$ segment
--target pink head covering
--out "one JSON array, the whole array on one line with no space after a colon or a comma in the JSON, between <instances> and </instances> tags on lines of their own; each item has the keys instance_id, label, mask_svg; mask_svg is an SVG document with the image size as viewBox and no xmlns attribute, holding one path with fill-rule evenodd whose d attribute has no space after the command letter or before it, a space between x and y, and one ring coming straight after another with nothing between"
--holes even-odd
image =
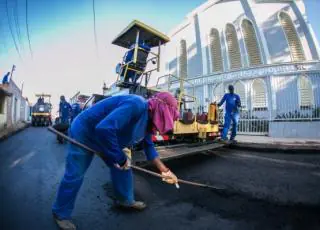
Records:
<instances>
[{"instance_id":1,"label":"pink head covering","mask_svg":"<svg viewBox=\"0 0 320 230\"><path fill-rule=\"evenodd\" d=\"M177 101L170 93L166 92L161 92L156 94L148 100L149 113L150 117L152 120L153 125L157 130L160 134L164 134L169 131L173 129L174 125L174 121L175 121L179 118L178 105Z\"/></svg>"}]
</instances>

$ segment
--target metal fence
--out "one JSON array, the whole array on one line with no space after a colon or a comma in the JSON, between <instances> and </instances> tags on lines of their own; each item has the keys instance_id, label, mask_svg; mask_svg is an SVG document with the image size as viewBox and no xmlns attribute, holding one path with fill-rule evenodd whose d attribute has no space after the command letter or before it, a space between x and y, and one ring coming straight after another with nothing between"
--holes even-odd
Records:
<instances>
[{"instance_id":1,"label":"metal fence","mask_svg":"<svg viewBox=\"0 0 320 230\"><path fill-rule=\"evenodd\" d=\"M260 135L266 135L270 133L270 127L273 127L281 122L312 122L320 121L320 71L300 71L301 68L293 69L291 74L286 68L290 64L284 64L283 71L277 67L274 71L272 76L268 75L262 76L260 72L259 68L252 70L254 74L261 75L257 77L251 76L248 77L240 71L231 75L227 73L222 76L218 74L214 75L199 77L194 79L188 79L193 86L194 94L199 100L202 107L201 111L206 111L205 105L209 102L219 101L227 90L229 84L235 85L235 92L240 96L243 106L240 111L240 117L238 129L238 133ZM176 89L179 83L170 82L170 79L165 79L165 88ZM224 118L223 109L220 112L220 122L223 123ZM187 92L189 91L187 83L185 86ZM320 62L315 64L320 66ZM199 107L194 109L199 111ZM284 71L288 71L287 75Z\"/></svg>"},{"instance_id":2,"label":"metal fence","mask_svg":"<svg viewBox=\"0 0 320 230\"><path fill-rule=\"evenodd\" d=\"M262 91L254 93L255 89L253 86L252 81L247 84L247 90L241 100L245 102L245 107L240 109L240 118L237 132L245 134L265 135L269 133L269 122L305 122L320 121L320 74L308 74L310 75L296 76L280 76L270 77L262 79L265 87ZM220 112L220 122L223 123L224 115L222 109ZM230 84L230 82L226 82L225 84ZM264 104L265 102L265 106L260 106Z\"/></svg>"}]
</instances>

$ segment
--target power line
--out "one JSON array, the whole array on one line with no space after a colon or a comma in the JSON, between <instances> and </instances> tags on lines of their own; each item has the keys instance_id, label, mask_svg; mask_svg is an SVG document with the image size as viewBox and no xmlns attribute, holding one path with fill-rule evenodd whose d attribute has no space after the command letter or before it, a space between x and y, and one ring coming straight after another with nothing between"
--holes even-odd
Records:
<instances>
[{"instance_id":1,"label":"power line","mask_svg":"<svg viewBox=\"0 0 320 230\"><path fill-rule=\"evenodd\" d=\"M27 35L29 47L30 53L31 53L31 57L33 57L33 52L31 47L30 36L29 32L28 17L28 0L26 0L26 25Z\"/></svg>"},{"instance_id":2,"label":"power line","mask_svg":"<svg viewBox=\"0 0 320 230\"><path fill-rule=\"evenodd\" d=\"M1 33L3 37L2 42L3 49L6 51L8 50L7 47L6 41L7 37L5 31L6 33L5 29L4 18L1 17L0 21L0 33ZM4 31L1 32L1 30L2 30Z\"/></svg>"},{"instance_id":3,"label":"power line","mask_svg":"<svg viewBox=\"0 0 320 230\"><path fill-rule=\"evenodd\" d=\"M11 21L9 16L8 1L9 0L6 0L6 11L8 22L9 28L13 42L14 42L15 48L21 60L22 60L22 58L18 47L15 39L11 25Z\"/></svg>"},{"instance_id":4,"label":"power line","mask_svg":"<svg viewBox=\"0 0 320 230\"><path fill-rule=\"evenodd\" d=\"M15 8L13 8L13 13L15 24L16 29L18 37L18 40L21 48L23 49L23 45L21 37L21 34L19 22L19 15L18 17L19 11L18 4L17 0L15 0Z\"/></svg>"},{"instance_id":5,"label":"power line","mask_svg":"<svg viewBox=\"0 0 320 230\"><path fill-rule=\"evenodd\" d=\"M97 55L98 57L98 44L97 39L96 24L96 19L95 4L95 0L92 1L93 6L92 4L93 10L93 14L94 30L94 38L96 50Z\"/></svg>"}]
</instances>

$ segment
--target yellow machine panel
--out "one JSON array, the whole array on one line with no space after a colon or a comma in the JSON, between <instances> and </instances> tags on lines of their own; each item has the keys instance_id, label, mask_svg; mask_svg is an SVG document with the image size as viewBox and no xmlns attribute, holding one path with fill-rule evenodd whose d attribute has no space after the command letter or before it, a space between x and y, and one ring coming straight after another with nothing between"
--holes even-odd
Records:
<instances>
[{"instance_id":1,"label":"yellow machine panel","mask_svg":"<svg viewBox=\"0 0 320 230\"><path fill-rule=\"evenodd\" d=\"M197 122L195 121L191 124L185 124L180 121L176 121L174 125L174 128L173 133L176 134L194 134L198 133L198 131Z\"/></svg>"}]
</instances>

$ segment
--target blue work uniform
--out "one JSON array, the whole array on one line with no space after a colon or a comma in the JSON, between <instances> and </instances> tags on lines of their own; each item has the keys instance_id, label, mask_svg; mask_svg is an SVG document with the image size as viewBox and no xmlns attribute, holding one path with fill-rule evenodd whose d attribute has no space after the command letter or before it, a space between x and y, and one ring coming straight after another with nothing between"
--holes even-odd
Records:
<instances>
[{"instance_id":1,"label":"blue work uniform","mask_svg":"<svg viewBox=\"0 0 320 230\"><path fill-rule=\"evenodd\" d=\"M80 105L79 103L75 103L70 107L72 107L71 116L71 122L73 121L78 114L80 114L81 110Z\"/></svg>"},{"instance_id":2,"label":"blue work uniform","mask_svg":"<svg viewBox=\"0 0 320 230\"><path fill-rule=\"evenodd\" d=\"M95 150L104 154L108 159L105 163L109 166L110 170L111 178L116 196L118 200L129 204L134 202L133 179L132 170L122 170L115 167L114 164L121 164L127 159L125 154L122 152L122 148L129 147L142 141L144 151L148 160L154 160L158 155L151 139L151 134L147 133L148 115L148 103L144 98L134 95L122 95L108 98L101 101L79 114L73 122L69 131L70 137L81 143ZM83 181L84 175L93 158L92 154L75 145L69 144L68 157L67 155L65 173L60 185L55 203L53 205L52 212L62 219L69 219L74 206L75 199Z\"/></svg>"},{"instance_id":3,"label":"blue work uniform","mask_svg":"<svg viewBox=\"0 0 320 230\"><path fill-rule=\"evenodd\" d=\"M9 83L10 73L8 73L3 77L2 84Z\"/></svg>"},{"instance_id":4,"label":"blue work uniform","mask_svg":"<svg viewBox=\"0 0 320 230\"><path fill-rule=\"evenodd\" d=\"M226 93L223 97L218 106L220 106L225 102L226 102L226 106L225 117L224 125L222 133L222 139L227 139L227 137L228 131L232 120L232 132L230 138L230 140L234 140L235 137L237 132L237 128L239 120L239 111L238 109L241 105L241 103L239 95L232 93Z\"/></svg>"},{"instance_id":5,"label":"blue work uniform","mask_svg":"<svg viewBox=\"0 0 320 230\"><path fill-rule=\"evenodd\" d=\"M61 121L61 123L69 123L70 113L72 109L70 104L69 103L65 101L61 101L59 105L59 110Z\"/></svg>"},{"instance_id":6,"label":"blue work uniform","mask_svg":"<svg viewBox=\"0 0 320 230\"><path fill-rule=\"evenodd\" d=\"M124 68L121 74L121 76L125 79L130 79L133 81L137 79L141 76L142 73L140 72L134 71L136 70L127 69L127 71L124 70L127 68ZM124 55L123 62L126 64L131 63L133 60L134 56L134 52L135 44L134 44L129 47L130 50ZM150 51L150 47L148 45L139 43L138 46L146 52L147 52L147 55ZM144 57L147 59L147 56ZM125 74L126 72L126 76L124 76Z\"/></svg>"}]
</instances>

